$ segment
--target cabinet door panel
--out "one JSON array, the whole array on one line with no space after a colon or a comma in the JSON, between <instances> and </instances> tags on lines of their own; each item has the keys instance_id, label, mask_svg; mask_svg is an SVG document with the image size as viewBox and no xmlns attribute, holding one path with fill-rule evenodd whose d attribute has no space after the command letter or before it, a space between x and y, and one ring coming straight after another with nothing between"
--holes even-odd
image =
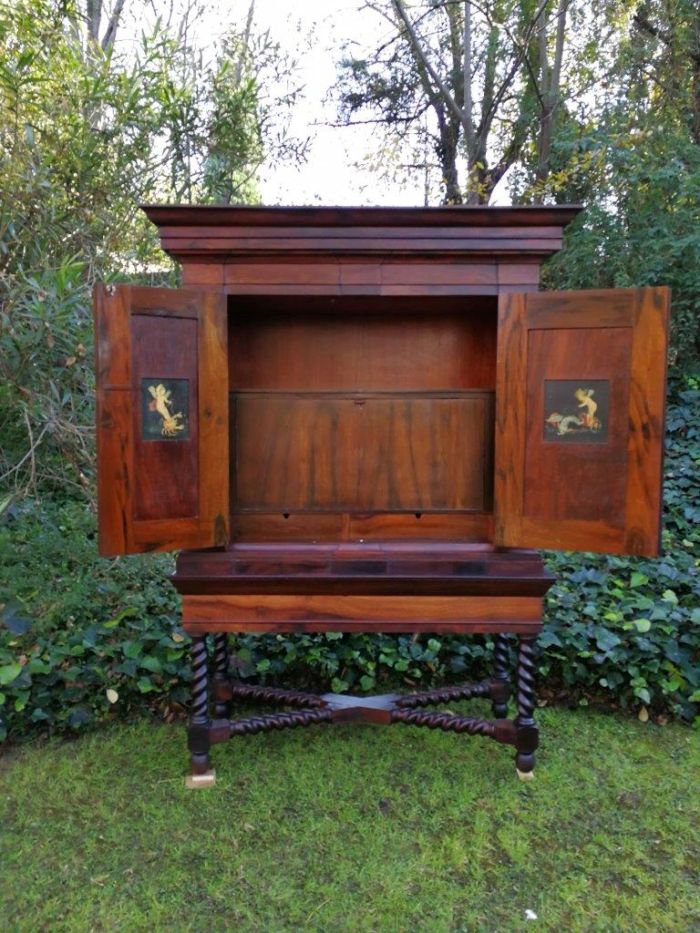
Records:
<instances>
[{"instance_id":1,"label":"cabinet door panel","mask_svg":"<svg viewBox=\"0 0 700 933\"><path fill-rule=\"evenodd\" d=\"M659 550L664 409L669 291L661 288L505 295L500 299L496 412L495 541L501 545L623 553L655 556Z\"/></svg>"},{"instance_id":2,"label":"cabinet door panel","mask_svg":"<svg viewBox=\"0 0 700 933\"><path fill-rule=\"evenodd\" d=\"M101 554L110 555L181 548L208 547L225 543L228 510L228 416L226 310L224 297L215 293L125 286L96 287L94 298L96 339L99 547Z\"/></svg>"}]
</instances>

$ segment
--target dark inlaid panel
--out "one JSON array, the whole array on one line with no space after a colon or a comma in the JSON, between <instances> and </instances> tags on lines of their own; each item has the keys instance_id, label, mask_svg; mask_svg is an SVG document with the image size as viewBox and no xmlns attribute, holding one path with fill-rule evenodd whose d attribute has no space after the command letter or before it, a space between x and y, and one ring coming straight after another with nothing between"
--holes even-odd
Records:
<instances>
[{"instance_id":1,"label":"dark inlaid panel","mask_svg":"<svg viewBox=\"0 0 700 933\"><path fill-rule=\"evenodd\" d=\"M133 406L134 420L135 460L140 466L134 489L136 519L168 519L194 517L198 514L197 387L197 323L196 319L148 315L133 315L131 323L132 361L134 391L139 394L138 403Z\"/></svg>"}]
</instances>

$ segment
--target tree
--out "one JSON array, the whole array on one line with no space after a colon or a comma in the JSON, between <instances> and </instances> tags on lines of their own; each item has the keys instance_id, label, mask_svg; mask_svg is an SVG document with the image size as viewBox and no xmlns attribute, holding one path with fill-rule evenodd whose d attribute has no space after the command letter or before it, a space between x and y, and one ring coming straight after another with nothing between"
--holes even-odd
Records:
<instances>
[{"instance_id":1,"label":"tree","mask_svg":"<svg viewBox=\"0 0 700 933\"><path fill-rule=\"evenodd\" d=\"M139 202L178 199L204 202L256 200L256 177L263 157L302 158L304 148L286 134L288 104L299 91L265 87L265 82L292 66L268 37L255 35L251 12L242 30L231 28L227 41L208 64L187 39L187 28L157 26L131 42L114 43L116 31L129 6L116 2L105 26L101 5L81 7L61 0L0 0L0 486L21 491L51 488L91 495L94 458L91 287L96 278L133 277L160 282L172 280L172 270L157 249L156 233L138 207Z\"/></svg>"},{"instance_id":2,"label":"tree","mask_svg":"<svg viewBox=\"0 0 700 933\"><path fill-rule=\"evenodd\" d=\"M567 236L566 249L551 260L545 270L546 284L556 287L610 287L664 284L673 289L671 362L688 367L697 361L700 345L700 167L700 10L692 0L655 0L639 4L623 18L612 51L606 92L589 101L578 117L556 127L546 195L558 201L582 200L587 208ZM514 198L527 198L535 171L535 156L526 153L521 170L512 176Z\"/></svg>"},{"instance_id":3,"label":"tree","mask_svg":"<svg viewBox=\"0 0 700 933\"><path fill-rule=\"evenodd\" d=\"M341 120L347 124L366 120L380 124L416 152L422 136L427 135L438 159L444 203L487 203L496 185L519 159L527 143L534 141L538 154L537 179L542 187L548 172L553 126L560 105L566 34L573 0L508 0L495 4L481 4L468 0L421 0L408 6L405 0L369 0L362 8L378 16L389 28L388 38L377 47L361 55L348 49L340 64L337 94Z\"/></svg>"}]
</instances>

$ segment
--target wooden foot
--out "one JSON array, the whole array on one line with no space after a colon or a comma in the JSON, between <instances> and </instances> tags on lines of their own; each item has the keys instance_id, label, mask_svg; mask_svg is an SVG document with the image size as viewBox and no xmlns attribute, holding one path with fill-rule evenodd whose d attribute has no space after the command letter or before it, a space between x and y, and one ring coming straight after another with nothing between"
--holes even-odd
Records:
<instances>
[{"instance_id":1,"label":"wooden foot","mask_svg":"<svg viewBox=\"0 0 700 933\"><path fill-rule=\"evenodd\" d=\"M186 776L185 781L186 788L192 790L209 788L214 786L216 782L216 772L212 769L200 774L190 774Z\"/></svg>"}]
</instances>

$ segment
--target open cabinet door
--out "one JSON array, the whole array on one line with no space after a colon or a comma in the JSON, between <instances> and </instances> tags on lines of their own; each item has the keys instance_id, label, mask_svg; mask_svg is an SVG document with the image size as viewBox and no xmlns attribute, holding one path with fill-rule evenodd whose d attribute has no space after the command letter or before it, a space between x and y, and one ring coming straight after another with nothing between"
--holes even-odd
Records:
<instances>
[{"instance_id":1,"label":"open cabinet door","mask_svg":"<svg viewBox=\"0 0 700 933\"><path fill-rule=\"evenodd\" d=\"M226 297L217 293L119 285L110 287L96 286L94 298L96 340L99 551L105 556L157 550L207 547L226 544L228 516L228 398Z\"/></svg>"},{"instance_id":2,"label":"open cabinet door","mask_svg":"<svg viewBox=\"0 0 700 933\"><path fill-rule=\"evenodd\" d=\"M495 471L495 544L506 546L592 551L653 556L659 554L667 339L670 294L667 288L649 288L502 295L499 306Z\"/></svg>"}]
</instances>

